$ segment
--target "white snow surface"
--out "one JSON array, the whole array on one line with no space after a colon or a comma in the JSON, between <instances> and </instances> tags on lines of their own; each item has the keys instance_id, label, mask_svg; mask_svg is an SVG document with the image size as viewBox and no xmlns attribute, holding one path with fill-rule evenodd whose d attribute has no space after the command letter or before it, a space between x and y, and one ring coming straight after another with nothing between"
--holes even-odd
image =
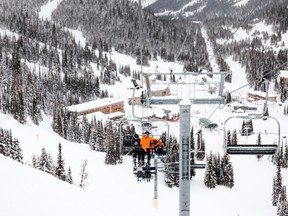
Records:
<instances>
[{"instance_id":1,"label":"white snow surface","mask_svg":"<svg viewBox=\"0 0 288 216\"><path fill-rule=\"evenodd\" d=\"M123 164L113 166L104 164L105 153L92 151L87 144L80 144L66 141L54 132L51 127L52 118L44 115L44 120L38 127L29 121L24 125L20 124L10 116L0 113L0 127L12 130L12 136L19 139L20 145L23 151L24 165L0 155L0 190L1 216L16 216L23 215L36 216L40 215L45 216L59 215L66 216L77 216L81 215L90 216L112 216L116 215L135 216L156 216L179 215L179 188L169 188L165 185L163 173L159 173L158 184L158 208L154 207L154 179L150 182L138 182L132 172L132 156L123 156ZM276 174L276 169L269 157L265 156L259 161L253 156L230 156L233 165L235 186L231 189L219 185L214 189L207 188L204 183L205 170L196 170L197 175L190 181L190 215L205 216L269 216L276 215L277 208L271 205L273 179ZM210 152L223 154L223 125L225 120L236 113L231 113L229 107L220 107L214 112L216 105L192 105L191 120L194 130L202 129L206 145L206 152ZM73 185L62 181L44 172L34 169L30 166L33 154L40 156L43 147L52 155L53 159L57 159L59 142L62 146L62 152L65 163L65 169L71 168L74 181ZM230 57L226 60L233 72L232 84L227 84L226 89L231 91L247 84L244 73L245 69ZM270 115L277 118L281 126L281 137L288 136L288 127L287 123L288 117L283 115L283 108L276 103L268 102ZM121 77L122 83L106 87L116 98L125 99L132 96L126 87L132 87L131 78ZM150 67L142 67L145 72L167 71L174 66L174 71L181 71L183 65L164 62L160 60L150 62ZM151 110L135 106L135 114L147 116L153 113L163 115L163 108L168 109L175 113L178 113L179 106L154 106ZM134 59L122 54L112 51L110 56L119 65L129 65L136 70L141 69L136 64ZM218 124L218 128L211 131L200 126L198 120L202 117L209 117ZM40 13L43 18L50 19L51 13L60 1L53 0L43 7ZM88 179L84 188L79 187L81 165L87 159ZM245 93L250 89L246 86L232 95L243 100L245 104L262 107L261 103L250 104L245 99ZM275 124L269 124L269 121L263 121L257 126L258 130L275 131ZM170 133L179 136L179 123L169 123ZM288 170L282 169L282 185L288 185ZM125 104L126 117L131 118L132 114L131 106ZM154 129L155 134L168 129L161 125ZM85 42L85 38L79 37L81 44Z\"/></svg>"}]
</instances>

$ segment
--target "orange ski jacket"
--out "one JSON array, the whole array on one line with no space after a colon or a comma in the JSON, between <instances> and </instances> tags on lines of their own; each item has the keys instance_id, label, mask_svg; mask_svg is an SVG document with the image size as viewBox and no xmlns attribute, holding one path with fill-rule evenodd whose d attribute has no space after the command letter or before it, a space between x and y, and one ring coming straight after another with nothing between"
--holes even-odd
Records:
<instances>
[{"instance_id":1,"label":"orange ski jacket","mask_svg":"<svg viewBox=\"0 0 288 216\"><path fill-rule=\"evenodd\" d=\"M159 139L148 136L147 137L144 135L143 135L140 141L140 143L143 149L146 151L147 148L150 148L150 142L156 140L156 141Z\"/></svg>"}]
</instances>

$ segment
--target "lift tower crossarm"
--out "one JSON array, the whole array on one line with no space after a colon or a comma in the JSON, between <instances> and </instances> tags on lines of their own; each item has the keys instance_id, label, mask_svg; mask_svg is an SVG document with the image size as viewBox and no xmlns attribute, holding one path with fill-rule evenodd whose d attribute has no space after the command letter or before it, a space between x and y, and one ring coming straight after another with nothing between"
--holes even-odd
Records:
<instances>
[{"instance_id":1,"label":"lift tower crossarm","mask_svg":"<svg viewBox=\"0 0 288 216\"><path fill-rule=\"evenodd\" d=\"M155 75L171 75L169 74L178 75L192 76L205 75L227 75L227 72L194 72L186 71L184 72L159 72L155 73L154 71L154 73L150 72L151 73L147 72L143 72L143 75L148 75L146 76Z\"/></svg>"},{"instance_id":2,"label":"lift tower crossarm","mask_svg":"<svg viewBox=\"0 0 288 216\"><path fill-rule=\"evenodd\" d=\"M181 99L177 98L172 98L162 97L164 98L158 97L152 97L148 99L150 105L175 105L180 103ZM190 99L191 103L194 104L225 104L225 98L221 97L217 97L219 98L198 98Z\"/></svg>"}]
</instances>

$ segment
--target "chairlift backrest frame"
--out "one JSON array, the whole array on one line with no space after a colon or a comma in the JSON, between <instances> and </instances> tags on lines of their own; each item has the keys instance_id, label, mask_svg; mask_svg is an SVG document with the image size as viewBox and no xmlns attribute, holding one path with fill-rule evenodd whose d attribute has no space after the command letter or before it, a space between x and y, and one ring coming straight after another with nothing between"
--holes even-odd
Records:
<instances>
[{"instance_id":1,"label":"chairlift backrest frame","mask_svg":"<svg viewBox=\"0 0 288 216\"><path fill-rule=\"evenodd\" d=\"M152 127L153 122L158 122L166 124L167 127L166 134L165 148L167 149L169 146L169 130L170 132L169 124L164 120L153 119L149 119L149 121L146 120L148 119L125 119L125 121L130 122L137 122L141 123L141 127L143 122L148 122L151 124ZM134 146L134 145L131 141L131 146L127 145L128 146L124 146L124 138L128 135L123 134L123 121L120 122L120 152L124 153L130 148L131 150ZM133 134L131 134L127 136L130 136L132 139ZM141 139L141 135L139 135L140 137ZM151 132L151 131L152 130L148 131ZM141 131L144 132L146 131Z\"/></svg>"},{"instance_id":2,"label":"chairlift backrest frame","mask_svg":"<svg viewBox=\"0 0 288 216\"><path fill-rule=\"evenodd\" d=\"M239 118L245 120L249 120L262 119L264 115L260 115L254 114L253 115L243 116L233 116L228 118L224 123L223 135L224 141L224 149L225 153L233 155L273 155L279 150L280 146L280 124L278 120L274 117L270 116L266 116L268 120L269 119L274 119L276 122L278 127L276 137L277 135L277 142L272 144L256 144L252 145L248 144L240 145L236 144L232 145L228 145L228 141L226 131L226 126L227 122L233 118Z\"/></svg>"}]
</instances>

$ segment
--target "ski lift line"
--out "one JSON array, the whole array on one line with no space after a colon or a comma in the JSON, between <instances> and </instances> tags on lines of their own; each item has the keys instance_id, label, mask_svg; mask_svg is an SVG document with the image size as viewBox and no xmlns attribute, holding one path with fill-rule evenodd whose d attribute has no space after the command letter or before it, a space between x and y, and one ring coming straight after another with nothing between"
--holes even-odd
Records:
<instances>
[{"instance_id":1,"label":"ski lift line","mask_svg":"<svg viewBox=\"0 0 288 216\"><path fill-rule=\"evenodd\" d=\"M240 24L233 33L232 36L238 31L243 24L247 21L249 16L256 10L256 8L260 6L260 4L256 4L256 6L250 11L246 17L243 22L240 23ZM185 44L188 37L188 34L186 34L185 38L177 55L175 60L177 60L184 46L184 44ZM215 51L214 55L211 57L210 58L206 64L204 66L202 69L206 67L205 66L207 66L207 64L211 59L215 57L215 54L221 50L225 46L221 46L217 51ZM173 72L173 70L175 63L175 61L172 66L171 72L172 70ZM224 43L225 44L231 39L227 39ZM192 26L192 22L193 23L192 21L190 25ZM138 0L140 1L142 0ZM201 69L200 71L202 71Z\"/></svg>"},{"instance_id":2,"label":"ski lift line","mask_svg":"<svg viewBox=\"0 0 288 216\"><path fill-rule=\"evenodd\" d=\"M141 86L143 86L143 81L144 83L143 78L143 25L142 20L143 22L142 7L141 0L138 0L139 8L138 6L139 24L139 30L140 46L140 66L141 82ZM144 114L144 110L142 106L142 117Z\"/></svg>"},{"instance_id":3,"label":"ski lift line","mask_svg":"<svg viewBox=\"0 0 288 216\"><path fill-rule=\"evenodd\" d=\"M176 62L185 44L189 34L187 33L181 46L179 51L176 56L175 60L172 66L171 71L172 72ZM191 21L190 26L189 30L190 28L190 31L193 23L193 21Z\"/></svg>"},{"instance_id":4,"label":"ski lift line","mask_svg":"<svg viewBox=\"0 0 288 216\"><path fill-rule=\"evenodd\" d=\"M262 5L260 4L256 4L256 6L249 11L245 18L238 26L232 34L232 38L233 37L235 33L239 30L244 23L247 22L247 21L249 17L257 8L258 7ZM203 70L207 65L207 64L208 62L209 63L211 59L215 57L216 53L217 53L223 49L225 44L230 40L230 38L226 40L223 45L219 47L209 59L208 61L202 68Z\"/></svg>"}]
</instances>

